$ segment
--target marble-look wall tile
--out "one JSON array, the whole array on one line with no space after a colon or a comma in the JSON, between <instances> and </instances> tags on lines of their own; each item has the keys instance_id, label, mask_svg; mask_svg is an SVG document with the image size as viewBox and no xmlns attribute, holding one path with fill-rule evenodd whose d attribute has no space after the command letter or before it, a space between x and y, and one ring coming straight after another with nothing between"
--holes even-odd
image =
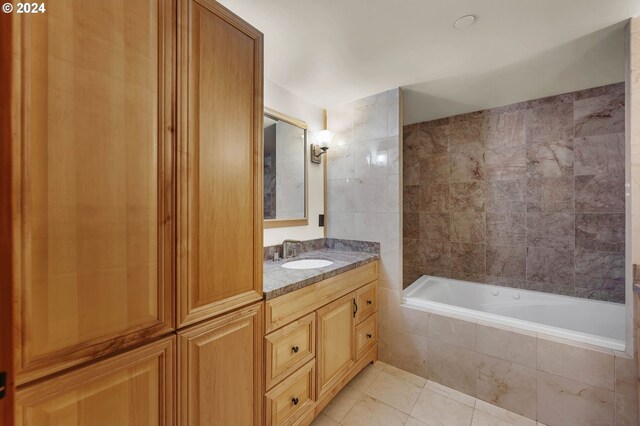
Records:
<instances>
[{"instance_id":1,"label":"marble-look wall tile","mask_svg":"<svg viewBox=\"0 0 640 426\"><path fill-rule=\"evenodd\" d=\"M574 252L571 250L563 250L552 248L545 248L529 247L527 251L527 280L533 282L539 282L551 284L569 283L570 287L573 287L575 269L574 264Z\"/></svg>"},{"instance_id":2,"label":"marble-look wall tile","mask_svg":"<svg viewBox=\"0 0 640 426\"><path fill-rule=\"evenodd\" d=\"M476 323L441 315L433 314L430 317L428 329L428 338L435 339L456 346L475 351L476 347Z\"/></svg>"},{"instance_id":3,"label":"marble-look wall tile","mask_svg":"<svg viewBox=\"0 0 640 426\"><path fill-rule=\"evenodd\" d=\"M356 178L351 181L354 187L354 211L358 213L383 213L388 212L388 197L387 176L363 178Z\"/></svg>"},{"instance_id":4,"label":"marble-look wall tile","mask_svg":"<svg viewBox=\"0 0 640 426\"><path fill-rule=\"evenodd\" d=\"M485 182L470 182L468 183L455 183L450 185L450 212L483 212L485 209Z\"/></svg>"},{"instance_id":5,"label":"marble-look wall tile","mask_svg":"<svg viewBox=\"0 0 640 426\"><path fill-rule=\"evenodd\" d=\"M537 395L537 386L536 369L523 366L479 353L477 357L477 378L476 397L492 404L532 419L536 418L537 405L536 401Z\"/></svg>"},{"instance_id":6,"label":"marble-look wall tile","mask_svg":"<svg viewBox=\"0 0 640 426\"><path fill-rule=\"evenodd\" d=\"M388 137L388 95L386 91L354 102L354 141L368 141Z\"/></svg>"},{"instance_id":7,"label":"marble-look wall tile","mask_svg":"<svg viewBox=\"0 0 640 426\"><path fill-rule=\"evenodd\" d=\"M516 180L514 181L491 181L487 183L486 194L486 211L498 213L515 212L526 212L526 180Z\"/></svg>"},{"instance_id":8,"label":"marble-look wall tile","mask_svg":"<svg viewBox=\"0 0 640 426\"><path fill-rule=\"evenodd\" d=\"M451 213L451 222L450 239L452 242L475 243L483 243L485 240L485 217L484 213Z\"/></svg>"},{"instance_id":9,"label":"marble-look wall tile","mask_svg":"<svg viewBox=\"0 0 640 426\"><path fill-rule=\"evenodd\" d=\"M488 245L486 251L486 274L495 277L509 278L522 280L526 280L526 260L527 248L523 246L506 246Z\"/></svg>"},{"instance_id":10,"label":"marble-look wall tile","mask_svg":"<svg viewBox=\"0 0 640 426\"><path fill-rule=\"evenodd\" d=\"M537 371L537 420L549 426L582 426L591 425L605 426L614 424L614 393L577 381L544 372Z\"/></svg>"},{"instance_id":11,"label":"marble-look wall tile","mask_svg":"<svg viewBox=\"0 0 640 426\"><path fill-rule=\"evenodd\" d=\"M624 183L624 179L611 179L594 176L576 176L575 180L576 200L576 212L624 212L625 206Z\"/></svg>"},{"instance_id":12,"label":"marble-look wall tile","mask_svg":"<svg viewBox=\"0 0 640 426\"><path fill-rule=\"evenodd\" d=\"M527 212L575 212L575 182L573 176L569 177L547 178L532 178L527 180Z\"/></svg>"},{"instance_id":13,"label":"marble-look wall tile","mask_svg":"<svg viewBox=\"0 0 640 426\"><path fill-rule=\"evenodd\" d=\"M469 395L476 396L476 352L456 346L434 339L428 339L427 356L427 378L431 380Z\"/></svg>"},{"instance_id":14,"label":"marble-look wall tile","mask_svg":"<svg viewBox=\"0 0 640 426\"><path fill-rule=\"evenodd\" d=\"M537 360L537 338L535 333L528 334L520 330L510 331L506 329L498 328L492 325L477 324L477 348L478 352L484 354L527 367L535 368Z\"/></svg>"},{"instance_id":15,"label":"marble-look wall tile","mask_svg":"<svg viewBox=\"0 0 640 426\"><path fill-rule=\"evenodd\" d=\"M572 213L527 213L527 245L530 247L543 247L560 249L565 250L573 250L575 247L575 215Z\"/></svg>"},{"instance_id":16,"label":"marble-look wall tile","mask_svg":"<svg viewBox=\"0 0 640 426\"><path fill-rule=\"evenodd\" d=\"M405 185L403 193L403 212L418 212L420 205L420 185Z\"/></svg>"},{"instance_id":17,"label":"marble-look wall tile","mask_svg":"<svg viewBox=\"0 0 640 426\"><path fill-rule=\"evenodd\" d=\"M572 176L574 172L574 152L572 139L558 140L548 139L550 140L533 141L527 144L527 173L529 178L557 177Z\"/></svg>"},{"instance_id":18,"label":"marble-look wall tile","mask_svg":"<svg viewBox=\"0 0 640 426\"><path fill-rule=\"evenodd\" d=\"M418 225L419 225L418 236L421 241L435 241L450 242L450 229L451 225L450 220L450 215L446 213L420 213Z\"/></svg>"},{"instance_id":19,"label":"marble-look wall tile","mask_svg":"<svg viewBox=\"0 0 640 426\"><path fill-rule=\"evenodd\" d=\"M526 246L526 213L486 213L486 239L488 244L498 245L502 244L507 245L511 245Z\"/></svg>"},{"instance_id":20,"label":"marble-look wall tile","mask_svg":"<svg viewBox=\"0 0 640 426\"><path fill-rule=\"evenodd\" d=\"M638 360L634 358L630 358L625 356L615 356L615 390L616 394L621 394L636 398L638 394Z\"/></svg>"},{"instance_id":21,"label":"marble-look wall tile","mask_svg":"<svg viewBox=\"0 0 640 426\"><path fill-rule=\"evenodd\" d=\"M575 136L589 136L599 134L622 133L625 129L625 98L624 94L612 94L578 100L574 102Z\"/></svg>"},{"instance_id":22,"label":"marble-look wall tile","mask_svg":"<svg viewBox=\"0 0 640 426\"><path fill-rule=\"evenodd\" d=\"M420 237L421 228L420 225L420 214L415 212L409 212L405 211L403 214L403 235L405 240L409 239L414 240L418 240Z\"/></svg>"},{"instance_id":23,"label":"marble-look wall tile","mask_svg":"<svg viewBox=\"0 0 640 426\"><path fill-rule=\"evenodd\" d=\"M335 180L327 180L327 208L328 212L353 212L355 207L355 187L353 179L339 179Z\"/></svg>"},{"instance_id":24,"label":"marble-look wall tile","mask_svg":"<svg viewBox=\"0 0 640 426\"><path fill-rule=\"evenodd\" d=\"M339 179L353 178L355 174L354 149L353 144L349 143L340 145L334 146L328 151L329 160L331 164L331 167L327 167L327 181Z\"/></svg>"},{"instance_id":25,"label":"marble-look wall tile","mask_svg":"<svg viewBox=\"0 0 640 426\"><path fill-rule=\"evenodd\" d=\"M600 261L580 271L588 252L624 253L624 170L624 120L620 121L620 111L624 110L625 84L619 83L411 125L404 127L404 210L423 213L418 240L438 240L445 254L438 257L435 244L423 245L420 255L404 252L412 261L404 262L406 274L415 277L419 272L469 281L612 301L624 301L620 283L624 278L614 266L605 271ZM415 238L415 216L407 216L406 237ZM486 251L472 259L463 245ZM414 267L418 257L420 268ZM405 285L414 281L403 279Z\"/></svg>"},{"instance_id":26,"label":"marble-look wall tile","mask_svg":"<svg viewBox=\"0 0 640 426\"><path fill-rule=\"evenodd\" d=\"M423 266L430 271L451 271L451 243L447 241L431 241L420 241L418 249L422 260L421 266Z\"/></svg>"},{"instance_id":27,"label":"marble-look wall tile","mask_svg":"<svg viewBox=\"0 0 640 426\"><path fill-rule=\"evenodd\" d=\"M432 185L421 185L420 189L419 211L423 212L448 212L450 207L449 186L445 184L434 184Z\"/></svg>"},{"instance_id":28,"label":"marble-look wall tile","mask_svg":"<svg viewBox=\"0 0 640 426\"><path fill-rule=\"evenodd\" d=\"M612 252L624 252L625 248L625 237L624 233L625 217L624 213L578 213L576 216L576 248L584 250Z\"/></svg>"},{"instance_id":29,"label":"marble-look wall tile","mask_svg":"<svg viewBox=\"0 0 640 426\"><path fill-rule=\"evenodd\" d=\"M486 275L485 264L485 256L486 250L484 244L451 243L451 271L462 272L469 274Z\"/></svg>"},{"instance_id":30,"label":"marble-look wall tile","mask_svg":"<svg viewBox=\"0 0 640 426\"><path fill-rule=\"evenodd\" d=\"M625 175L625 137L624 133L615 133L611 134L603 134L586 137L575 138L575 176L588 175L606 177L613 179L624 179Z\"/></svg>"},{"instance_id":31,"label":"marble-look wall tile","mask_svg":"<svg viewBox=\"0 0 640 426\"><path fill-rule=\"evenodd\" d=\"M386 177L388 169L388 149L387 138L369 141L363 141L357 144L354 149L354 169L356 178L367 178L381 176Z\"/></svg>"},{"instance_id":32,"label":"marble-look wall tile","mask_svg":"<svg viewBox=\"0 0 640 426\"><path fill-rule=\"evenodd\" d=\"M590 298L594 299L615 301L620 303L624 302L625 284L625 258L624 253L593 252L584 250L577 250L575 256L576 277L575 280L576 292L582 297Z\"/></svg>"}]
</instances>

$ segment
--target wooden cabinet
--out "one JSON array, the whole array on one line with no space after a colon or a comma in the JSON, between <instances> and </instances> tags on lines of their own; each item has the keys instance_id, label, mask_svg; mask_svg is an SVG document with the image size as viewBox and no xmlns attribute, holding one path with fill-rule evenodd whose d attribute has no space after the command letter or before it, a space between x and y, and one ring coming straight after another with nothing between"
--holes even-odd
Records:
<instances>
[{"instance_id":1,"label":"wooden cabinet","mask_svg":"<svg viewBox=\"0 0 640 426\"><path fill-rule=\"evenodd\" d=\"M16 426L23 426L138 426L161 425L171 426L175 424L174 389L174 367L175 337L172 336L67 374L26 387L18 391L16 398Z\"/></svg>"},{"instance_id":2,"label":"wooden cabinet","mask_svg":"<svg viewBox=\"0 0 640 426\"><path fill-rule=\"evenodd\" d=\"M263 367L262 347L264 331L263 324L263 303L261 302L178 332L179 398L178 416L180 425L258 425L262 423Z\"/></svg>"},{"instance_id":3,"label":"wooden cabinet","mask_svg":"<svg viewBox=\"0 0 640 426\"><path fill-rule=\"evenodd\" d=\"M265 392L267 425L308 425L351 379L369 363L377 360L377 292L378 262L372 262L265 302L265 317L267 334L265 338L266 356L266 383ZM304 395L305 404L301 406L291 403L298 394ZM308 389L309 383L316 383L312 389ZM309 374L313 375L313 381L309 378Z\"/></svg>"},{"instance_id":4,"label":"wooden cabinet","mask_svg":"<svg viewBox=\"0 0 640 426\"><path fill-rule=\"evenodd\" d=\"M328 388L355 363L355 324L354 320L355 314L355 293L351 293L317 310L318 326L318 394L321 395Z\"/></svg>"},{"instance_id":5,"label":"wooden cabinet","mask_svg":"<svg viewBox=\"0 0 640 426\"><path fill-rule=\"evenodd\" d=\"M262 92L262 34L212 0L179 0L179 47L179 145L178 206L180 219L178 229L179 247L178 270L178 325L183 326L262 299L262 134L263 111Z\"/></svg>"},{"instance_id":6,"label":"wooden cabinet","mask_svg":"<svg viewBox=\"0 0 640 426\"><path fill-rule=\"evenodd\" d=\"M46 14L13 14L13 152L14 277L17 380L19 384L169 332L173 326L173 242L174 196L172 186L174 139L172 128L175 57L175 3L171 0L101 1L58 0L47 4Z\"/></svg>"}]
</instances>

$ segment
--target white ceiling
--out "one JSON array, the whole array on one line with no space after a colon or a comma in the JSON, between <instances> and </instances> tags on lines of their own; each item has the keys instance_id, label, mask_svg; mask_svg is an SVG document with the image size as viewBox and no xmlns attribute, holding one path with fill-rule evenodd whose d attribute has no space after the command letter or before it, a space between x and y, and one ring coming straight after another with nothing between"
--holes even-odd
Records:
<instances>
[{"instance_id":1,"label":"white ceiling","mask_svg":"<svg viewBox=\"0 0 640 426\"><path fill-rule=\"evenodd\" d=\"M405 87L405 123L413 122L622 80L624 76L624 52L621 22L640 13L640 0L631 0L218 0L223 4L265 33L265 78L321 107L326 108L396 87ZM474 14L479 18L472 27L460 30L453 29L453 21L466 14Z\"/></svg>"}]
</instances>

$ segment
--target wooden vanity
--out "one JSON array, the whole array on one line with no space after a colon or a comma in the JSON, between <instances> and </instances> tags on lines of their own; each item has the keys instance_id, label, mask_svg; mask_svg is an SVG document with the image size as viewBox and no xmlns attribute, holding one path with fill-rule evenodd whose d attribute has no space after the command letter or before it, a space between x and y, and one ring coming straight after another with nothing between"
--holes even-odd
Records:
<instances>
[{"instance_id":1,"label":"wooden vanity","mask_svg":"<svg viewBox=\"0 0 640 426\"><path fill-rule=\"evenodd\" d=\"M265 305L265 419L267 425L308 425L330 401L352 378L368 364L376 360L378 355L377 296L379 262L375 261L267 301Z\"/></svg>"}]
</instances>

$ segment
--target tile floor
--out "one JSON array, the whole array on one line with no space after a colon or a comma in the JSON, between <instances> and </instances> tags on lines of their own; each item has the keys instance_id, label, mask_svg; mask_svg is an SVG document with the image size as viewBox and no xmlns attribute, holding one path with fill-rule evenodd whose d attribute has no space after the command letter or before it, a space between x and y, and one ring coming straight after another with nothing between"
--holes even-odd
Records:
<instances>
[{"instance_id":1,"label":"tile floor","mask_svg":"<svg viewBox=\"0 0 640 426\"><path fill-rule=\"evenodd\" d=\"M381 362L377 362L373 365L369 365L342 390L313 422L312 426L372 426L376 425L385 426L514 426L544 426L544 425L483 401Z\"/></svg>"}]
</instances>

